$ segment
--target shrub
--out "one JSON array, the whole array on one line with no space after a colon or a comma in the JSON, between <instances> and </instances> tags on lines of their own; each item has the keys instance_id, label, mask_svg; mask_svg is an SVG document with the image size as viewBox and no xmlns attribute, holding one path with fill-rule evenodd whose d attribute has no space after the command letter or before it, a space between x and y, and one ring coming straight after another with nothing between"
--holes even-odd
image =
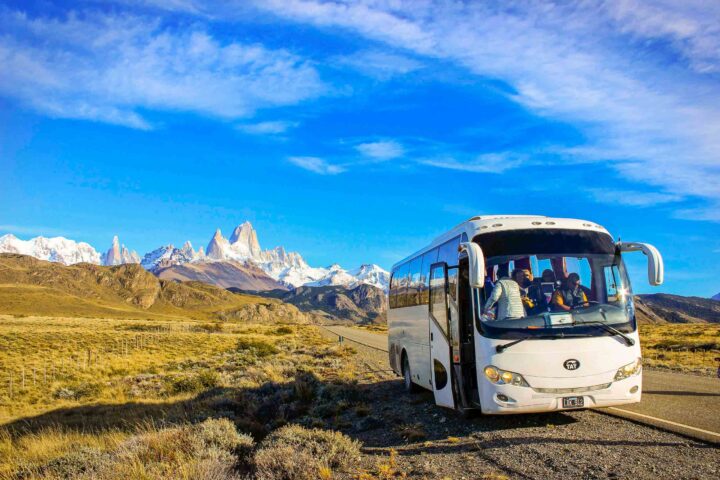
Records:
<instances>
[{"instance_id":1,"label":"shrub","mask_svg":"<svg viewBox=\"0 0 720 480\"><path fill-rule=\"evenodd\" d=\"M273 345L265 341L256 339L246 338L239 338L237 345L237 350L249 350L254 356L264 358L279 353L279 349Z\"/></svg>"},{"instance_id":2,"label":"shrub","mask_svg":"<svg viewBox=\"0 0 720 480\"><path fill-rule=\"evenodd\" d=\"M217 448L224 451L233 452L240 458L244 460L249 456L254 446L254 441L252 437L246 434L239 434L233 423L223 417L222 419L209 419L193 427L194 432L206 447Z\"/></svg>"},{"instance_id":3,"label":"shrub","mask_svg":"<svg viewBox=\"0 0 720 480\"><path fill-rule=\"evenodd\" d=\"M286 326L282 326L278 328L272 333L275 335L284 335L291 334L295 331L290 327Z\"/></svg>"},{"instance_id":4,"label":"shrub","mask_svg":"<svg viewBox=\"0 0 720 480\"><path fill-rule=\"evenodd\" d=\"M20 478L31 477L52 478L56 478L60 479L76 477L84 474L92 477L94 473L101 469L110 459L110 455L99 450L86 446L79 446L74 449L47 462L41 465L21 465L16 472L16 476Z\"/></svg>"},{"instance_id":5,"label":"shrub","mask_svg":"<svg viewBox=\"0 0 720 480\"><path fill-rule=\"evenodd\" d=\"M74 383L66 387L60 387L53 392L53 397L57 399L63 399L78 400L86 398L94 398L101 394L103 388L101 384L89 382Z\"/></svg>"},{"instance_id":6,"label":"shrub","mask_svg":"<svg viewBox=\"0 0 720 480\"><path fill-rule=\"evenodd\" d=\"M217 372L210 370L205 370L196 374L182 375L178 375L166 377L167 390L169 394L192 393L216 387L220 385L220 378Z\"/></svg>"},{"instance_id":7,"label":"shrub","mask_svg":"<svg viewBox=\"0 0 720 480\"><path fill-rule=\"evenodd\" d=\"M196 332L219 333L223 332L224 326L221 322L215 322L213 323L208 323L194 326L192 330Z\"/></svg>"},{"instance_id":8,"label":"shrub","mask_svg":"<svg viewBox=\"0 0 720 480\"><path fill-rule=\"evenodd\" d=\"M327 474L328 471L347 472L358 460L360 456L360 443L338 432L319 429L307 429L297 425L288 425L277 430L269 435L261 444L254 457L255 466L258 479L265 480L296 480L315 479Z\"/></svg>"}]
</instances>

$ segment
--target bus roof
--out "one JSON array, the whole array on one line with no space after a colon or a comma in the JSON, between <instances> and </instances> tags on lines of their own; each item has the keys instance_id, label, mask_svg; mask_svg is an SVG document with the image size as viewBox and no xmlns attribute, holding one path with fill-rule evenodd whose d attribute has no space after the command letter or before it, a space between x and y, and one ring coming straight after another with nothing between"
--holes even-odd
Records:
<instances>
[{"instance_id":1,"label":"bus roof","mask_svg":"<svg viewBox=\"0 0 720 480\"><path fill-rule=\"evenodd\" d=\"M483 215L481 216L474 216L463 222L437 237L427 246L406 257L392 266L392 271L399 265L416 256L434 248L451 239L465 232L470 240L480 234L509 230L530 229L564 229L587 230L610 234L605 228L593 222L579 219L559 218L534 215Z\"/></svg>"}]
</instances>

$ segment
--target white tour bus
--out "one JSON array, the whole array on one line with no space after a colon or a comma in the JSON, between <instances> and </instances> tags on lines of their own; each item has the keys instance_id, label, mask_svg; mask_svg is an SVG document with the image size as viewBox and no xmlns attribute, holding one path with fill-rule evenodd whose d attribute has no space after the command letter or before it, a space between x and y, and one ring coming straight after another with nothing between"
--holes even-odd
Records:
<instances>
[{"instance_id":1,"label":"white tour bus","mask_svg":"<svg viewBox=\"0 0 720 480\"><path fill-rule=\"evenodd\" d=\"M477 409L490 414L549 411L573 408L610 406L639 402L641 397L641 352L629 279L621 256L624 252L641 251L647 256L649 283L656 286L663 282L663 261L658 251L649 244L616 242L604 227L588 221L534 216L480 216L471 218L436 239L431 244L393 266L389 296L388 324L389 360L394 371L403 377L408 392L420 386L433 391L437 405L465 411ZM512 272L520 283L508 280Z\"/></svg>"}]
</instances>

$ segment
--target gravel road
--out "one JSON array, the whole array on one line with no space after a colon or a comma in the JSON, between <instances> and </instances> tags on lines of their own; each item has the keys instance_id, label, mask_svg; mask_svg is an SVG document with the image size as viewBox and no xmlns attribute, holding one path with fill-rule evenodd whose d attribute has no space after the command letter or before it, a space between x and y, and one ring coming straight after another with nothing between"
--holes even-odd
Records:
<instances>
[{"instance_id":1,"label":"gravel road","mask_svg":"<svg viewBox=\"0 0 720 480\"><path fill-rule=\"evenodd\" d=\"M435 406L430 391L412 395L403 393L401 380L388 370L386 352L354 344L359 371L366 372L362 382L363 394L369 407L369 413L361 418L348 420L344 432L364 443L364 468L371 470L387 459L391 450L397 451L397 469L407 474L409 478L447 478L451 479L502 478L538 479L555 478L571 479L580 478L623 478L644 479L685 478L700 479L720 477L720 449L713 445L592 411L579 411L509 416L478 416L467 420L455 412ZM330 332L328 338L338 339Z\"/></svg>"}]
</instances>

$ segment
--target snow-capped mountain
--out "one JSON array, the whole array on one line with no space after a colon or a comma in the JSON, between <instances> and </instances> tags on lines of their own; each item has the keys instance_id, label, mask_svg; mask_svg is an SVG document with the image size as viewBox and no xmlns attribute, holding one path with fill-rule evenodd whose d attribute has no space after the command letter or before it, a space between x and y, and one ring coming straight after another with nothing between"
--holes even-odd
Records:
<instances>
[{"instance_id":1,"label":"snow-capped mountain","mask_svg":"<svg viewBox=\"0 0 720 480\"><path fill-rule=\"evenodd\" d=\"M147 270L154 272L159 269L168 267L173 265L177 265L194 262L200 262L205 260L205 254L202 246L196 252L189 241L186 241L184 245L180 248L176 248L171 244L160 247L146 254L140 263Z\"/></svg>"},{"instance_id":2,"label":"snow-capped mountain","mask_svg":"<svg viewBox=\"0 0 720 480\"><path fill-rule=\"evenodd\" d=\"M100 264L101 260L100 254L91 246L84 242L77 242L61 237L46 238L41 236L33 238L27 241L19 239L11 234L0 236L0 253L14 253L28 255L43 260L62 263L67 265L84 262L96 264Z\"/></svg>"},{"instance_id":3,"label":"snow-capped mountain","mask_svg":"<svg viewBox=\"0 0 720 480\"><path fill-rule=\"evenodd\" d=\"M170 245L162 246L144 255L141 260L136 252L128 250L115 235L109 250L101 255L87 243L70 240L60 237L50 238L38 237L25 242L10 234L0 236L0 253L20 253L41 259L69 264L84 262L106 265L117 265L127 263L139 263L146 269L157 274L160 270L177 265L225 261L254 264L274 280L292 288L302 286L343 286L353 288L361 284L369 284L387 292L390 274L377 265L369 264L348 271L336 264L326 268L310 266L298 252L288 252L281 246L268 250L261 249L257 234L250 222L244 222L234 229L229 239L224 237L220 229L215 232L205 250L201 246L196 252L188 240L180 249Z\"/></svg>"},{"instance_id":4,"label":"snow-capped mountain","mask_svg":"<svg viewBox=\"0 0 720 480\"><path fill-rule=\"evenodd\" d=\"M375 264L364 264L356 269L349 271L349 274L357 279L358 283L362 283L371 285L386 291L389 289L390 273Z\"/></svg>"},{"instance_id":5,"label":"snow-capped mountain","mask_svg":"<svg viewBox=\"0 0 720 480\"><path fill-rule=\"evenodd\" d=\"M140 256L134 251L129 251L124 244L120 244L117 234L113 239L110 249L103 255L101 260L103 265L109 266L133 263L140 263Z\"/></svg>"},{"instance_id":6,"label":"snow-capped mountain","mask_svg":"<svg viewBox=\"0 0 720 480\"><path fill-rule=\"evenodd\" d=\"M389 274L376 265L363 265L351 271L346 270L336 264L326 268L310 267L298 252L286 252L284 248L280 246L270 250L261 250L256 231L248 221L235 228L229 240L223 237L220 228L214 234L207 247L206 261L221 261L228 260L254 263L274 279L292 287L338 285L353 287L365 282L387 291L389 280Z\"/></svg>"}]
</instances>

